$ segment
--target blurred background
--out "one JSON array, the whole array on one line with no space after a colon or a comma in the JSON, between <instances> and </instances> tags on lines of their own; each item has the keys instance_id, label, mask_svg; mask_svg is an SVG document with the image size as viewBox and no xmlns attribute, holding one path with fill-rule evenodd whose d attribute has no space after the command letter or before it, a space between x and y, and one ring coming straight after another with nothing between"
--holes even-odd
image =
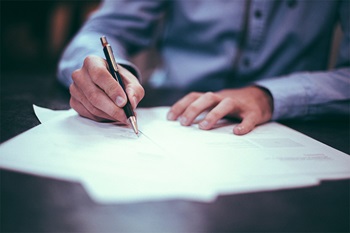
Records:
<instances>
[{"instance_id":1,"label":"blurred background","mask_svg":"<svg viewBox=\"0 0 350 233\"><path fill-rule=\"evenodd\" d=\"M28 73L39 74L37 73L55 74L58 61L65 47L86 20L99 6L102 0L0 0L1 17L0 24L1 47L0 51L1 71L2 74L16 73ZM143 76L143 80L147 80L159 61L158 56L153 48L152 48L132 58L132 60L139 68Z\"/></svg>"},{"instance_id":2,"label":"blurred background","mask_svg":"<svg viewBox=\"0 0 350 233\"><path fill-rule=\"evenodd\" d=\"M98 7L100 0L73 0L68 1L44 0L0 0L1 14L1 51L1 72L41 72L52 72L56 70L57 62L65 46L91 13Z\"/></svg>"},{"instance_id":3,"label":"blurred background","mask_svg":"<svg viewBox=\"0 0 350 233\"><path fill-rule=\"evenodd\" d=\"M19 73L27 72L38 73L49 73L54 74L60 56L66 45L93 11L97 9L102 0L0 0L1 18L0 22L1 50L0 58L1 64L1 73L10 73L14 72ZM154 49L150 50L140 54L133 58L133 62L138 66L141 71L144 80L147 80L150 75L159 62L159 58ZM341 31L338 26L335 34L329 67L333 68L341 35Z\"/></svg>"}]
</instances>

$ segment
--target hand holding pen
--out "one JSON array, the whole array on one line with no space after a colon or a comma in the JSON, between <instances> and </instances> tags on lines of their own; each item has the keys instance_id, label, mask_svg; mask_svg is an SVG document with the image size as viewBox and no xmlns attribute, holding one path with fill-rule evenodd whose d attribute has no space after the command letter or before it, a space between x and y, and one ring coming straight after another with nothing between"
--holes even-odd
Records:
<instances>
[{"instance_id":1,"label":"hand holding pen","mask_svg":"<svg viewBox=\"0 0 350 233\"><path fill-rule=\"evenodd\" d=\"M105 36L104 36L100 38L103 47L104 55L105 53L107 64L108 62L109 71L113 77L120 85L125 92L125 86L123 81L119 72L119 68L117 63L115 60L112 49ZM123 107L123 109L135 133L138 134L138 130L136 117L130 103L128 96L126 96L126 103Z\"/></svg>"},{"instance_id":2,"label":"hand holding pen","mask_svg":"<svg viewBox=\"0 0 350 233\"><path fill-rule=\"evenodd\" d=\"M70 103L71 107L77 111L82 116L97 121L117 121L127 123L128 120L123 108L126 104L128 98L131 109L135 109L144 96L144 90L135 76L125 68L122 66L118 65L118 70L120 77L123 81L125 89L115 80L109 71L107 61L100 57L91 55L85 58L83 65L80 69L75 70L72 75L73 82L70 86L70 92L71 96Z\"/></svg>"}]
</instances>

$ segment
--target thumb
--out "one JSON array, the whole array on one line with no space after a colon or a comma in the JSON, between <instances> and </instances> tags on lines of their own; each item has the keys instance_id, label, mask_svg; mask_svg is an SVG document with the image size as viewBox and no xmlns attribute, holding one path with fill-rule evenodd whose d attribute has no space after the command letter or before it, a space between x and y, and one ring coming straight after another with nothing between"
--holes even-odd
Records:
<instances>
[{"instance_id":1,"label":"thumb","mask_svg":"<svg viewBox=\"0 0 350 233\"><path fill-rule=\"evenodd\" d=\"M237 135L243 135L248 133L254 129L257 123L257 119L255 114L249 114L243 118L241 123L235 126L233 130L233 133Z\"/></svg>"}]
</instances>

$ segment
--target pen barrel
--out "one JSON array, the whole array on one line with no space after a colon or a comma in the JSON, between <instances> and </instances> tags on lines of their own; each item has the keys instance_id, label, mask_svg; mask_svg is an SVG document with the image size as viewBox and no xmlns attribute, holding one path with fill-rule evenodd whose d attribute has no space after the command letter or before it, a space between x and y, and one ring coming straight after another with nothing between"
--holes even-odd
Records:
<instances>
[{"instance_id":1,"label":"pen barrel","mask_svg":"<svg viewBox=\"0 0 350 233\"><path fill-rule=\"evenodd\" d=\"M127 101L123 108L123 110L132 127L136 134L138 134L137 124L135 115L132 108L131 104L127 95L124 83L121 76L119 72L118 66L115 60L112 49L107 40L105 36L104 36L100 38L103 48L104 53L108 64L108 69L113 78L119 83L126 95L126 99Z\"/></svg>"},{"instance_id":2,"label":"pen barrel","mask_svg":"<svg viewBox=\"0 0 350 233\"><path fill-rule=\"evenodd\" d=\"M115 61L112 61L113 58L111 48L110 46L105 46L103 49L106 59L108 66L109 71L115 80L117 81L124 91L125 91L125 86L120 74L119 74L117 65ZM133 111L128 97L127 99L127 102L123 108L124 111L127 117L128 118L135 115ZM128 94L126 93L125 93L126 95Z\"/></svg>"},{"instance_id":3,"label":"pen barrel","mask_svg":"<svg viewBox=\"0 0 350 233\"><path fill-rule=\"evenodd\" d=\"M131 104L129 100L129 98L127 98L127 102L123 108L124 111L128 119L130 116L134 116L134 113L132 109ZM120 72L114 72L114 77L118 82L121 86L124 91L125 91L125 86L123 81L119 73ZM127 95L126 91L125 94Z\"/></svg>"},{"instance_id":4,"label":"pen barrel","mask_svg":"<svg viewBox=\"0 0 350 233\"><path fill-rule=\"evenodd\" d=\"M124 113L125 111L126 116L128 119L132 116L135 116L130 103L128 99L127 102L125 106L123 107Z\"/></svg>"},{"instance_id":5,"label":"pen barrel","mask_svg":"<svg viewBox=\"0 0 350 233\"><path fill-rule=\"evenodd\" d=\"M111 54L109 50L110 48L110 46L105 46L103 49L103 51L105 55L108 66L108 69L110 72L111 73L117 72L118 70L113 63L111 59ZM114 78L116 78L115 76Z\"/></svg>"},{"instance_id":6,"label":"pen barrel","mask_svg":"<svg viewBox=\"0 0 350 233\"><path fill-rule=\"evenodd\" d=\"M118 67L116 62L114 58L113 51L110 45L109 44L105 46L104 45L103 49L108 65L109 68L111 72L113 71L118 72Z\"/></svg>"}]
</instances>

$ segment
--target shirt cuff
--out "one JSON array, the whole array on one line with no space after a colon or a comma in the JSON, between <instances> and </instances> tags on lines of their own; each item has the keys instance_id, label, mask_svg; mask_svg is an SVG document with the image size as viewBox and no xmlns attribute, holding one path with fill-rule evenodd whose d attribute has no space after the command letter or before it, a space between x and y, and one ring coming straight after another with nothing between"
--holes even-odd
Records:
<instances>
[{"instance_id":1,"label":"shirt cuff","mask_svg":"<svg viewBox=\"0 0 350 233\"><path fill-rule=\"evenodd\" d=\"M272 120L278 120L282 119L295 118L306 115L308 111L307 98L307 85L303 85L304 79L292 80L288 77L283 77L274 79L266 80L262 80L254 83L257 85L265 88L270 91L273 98L273 103L274 109L272 117Z\"/></svg>"}]
</instances>

